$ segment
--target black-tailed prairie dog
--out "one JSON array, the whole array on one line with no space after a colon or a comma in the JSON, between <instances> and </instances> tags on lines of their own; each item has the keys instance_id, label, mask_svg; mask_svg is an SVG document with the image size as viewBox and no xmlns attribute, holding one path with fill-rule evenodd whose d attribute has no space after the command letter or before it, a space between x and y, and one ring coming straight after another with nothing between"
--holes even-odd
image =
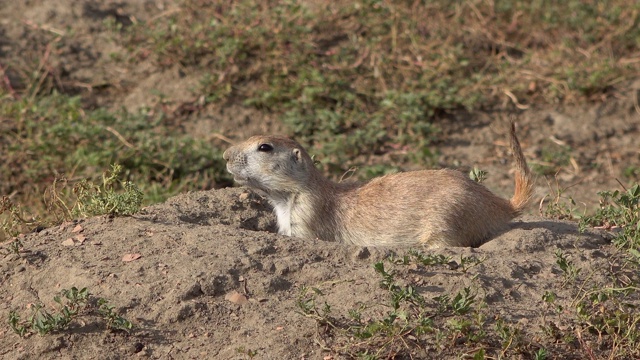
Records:
<instances>
[{"instance_id":1,"label":"black-tailed prairie dog","mask_svg":"<svg viewBox=\"0 0 640 360\"><path fill-rule=\"evenodd\" d=\"M248 186L267 198L275 210L280 234L304 238L316 238L364 246L382 246L423 245L427 247L458 246L478 246L506 228L507 224L522 212L532 196L533 181L515 133L515 126L511 123L510 132L511 149L515 160L515 193L510 200L500 198L461 172L449 169L412 171L382 176L365 183L335 183L325 178L315 166L310 156L297 142L281 136L255 136L226 150L222 156L227 162L227 168L237 183Z\"/></svg>"}]
</instances>

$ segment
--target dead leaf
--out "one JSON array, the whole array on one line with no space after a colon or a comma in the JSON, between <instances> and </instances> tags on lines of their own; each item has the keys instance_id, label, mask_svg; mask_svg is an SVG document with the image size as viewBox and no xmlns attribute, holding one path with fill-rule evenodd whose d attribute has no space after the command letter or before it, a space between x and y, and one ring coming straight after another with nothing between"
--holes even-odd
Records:
<instances>
[{"instance_id":1,"label":"dead leaf","mask_svg":"<svg viewBox=\"0 0 640 360\"><path fill-rule=\"evenodd\" d=\"M71 238L69 238L65 240L62 242L63 247L64 246L74 246L75 244L74 240Z\"/></svg>"},{"instance_id":2,"label":"dead leaf","mask_svg":"<svg viewBox=\"0 0 640 360\"><path fill-rule=\"evenodd\" d=\"M242 305L247 303L248 299L243 295L235 291L233 291L225 295L225 300L229 301L236 304Z\"/></svg>"},{"instance_id":3,"label":"dead leaf","mask_svg":"<svg viewBox=\"0 0 640 360\"><path fill-rule=\"evenodd\" d=\"M74 233L78 233L83 231L83 227L80 225L76 225L71 232Z\"/></svg>"},{"instance_id":4,"label":"dead leaf","mask_svg":"<svg viewBox=\"0 0 640 360\"><path fill-rule=\"evenodd\" d=\"M127 254L123 256L122 261L127 262L133 261L138 259L141 258L141 254L137 253L132 253L134 254Z\"/></svg>"}]
</instances>

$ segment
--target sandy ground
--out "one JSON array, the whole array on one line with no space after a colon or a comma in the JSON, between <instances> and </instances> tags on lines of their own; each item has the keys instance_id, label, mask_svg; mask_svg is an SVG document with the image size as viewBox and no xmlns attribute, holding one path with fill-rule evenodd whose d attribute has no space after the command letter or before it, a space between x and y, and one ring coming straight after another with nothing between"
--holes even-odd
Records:
<instances>
[{"instance_id":1,"label":"sandy ground","mask_svg":"<svg viewBox=\"0 0 640 360\"><path fill-rule=\"evenodd\" d=\"M332 305L334 313L343 314L362 305L383 310L389 294L379 286L380 279L372 265L394 254L402 257L409 249L379 248L362 248L321 241L290 238L273 234L274 217L260 198L241 189L224 189L184 194L145 209L137 216L120 218L96 217L31 234L22 239L26 252L6 256L0 267L0 313L4 318L11 309L28 315L27 304L41 303L53 308L53 297L62 289L86 287L96 296L108 299L136 327L130 334L108 332L97 318L88 317L66 331L42 337L36 334L22 340L6 327L0 333L1 355L8 359L99 358L118 359L131 357L135 354L152 358L206 358L227 359L242 358L240 349L255 351L260 359L324 359L333 352L324 352L317 342L327 342L313 320L302 316L296 304L303 287L322 289L322 300ZM514 222L511 230L477 249L463 248L445 249L429 253L450 256L454 264L431 266L395 266L399 278L416 287L426 300L470 286L486 303L488 314L525 326L527 338L539 336L539 327L552 312L541 303L545 290L554 290L562 301L570 302L573 295L572 287L561 287L564 277L556 265L555 251L560 249L579 267L589 269L605 268L611 247L603 234L588 232L580 234L574 224L527 216ZM460 260L467 257L479 259L480 263L463 271ZM85 241L66 247L65 240L84 234ZM122 260L127 254L140 254L133 262ZM234 303L230 294L243 294L244 300Z\"/></svg>"}]
</instances>

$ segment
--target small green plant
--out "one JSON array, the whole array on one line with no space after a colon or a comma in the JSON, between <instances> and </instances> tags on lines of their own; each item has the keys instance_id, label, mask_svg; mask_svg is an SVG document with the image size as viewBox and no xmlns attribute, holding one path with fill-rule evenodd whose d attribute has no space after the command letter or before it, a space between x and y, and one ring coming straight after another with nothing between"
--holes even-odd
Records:
<instances>
[{"instance_id":1,"label":"small green plant","mask_svg":"<svg viewBox=\"0 0 640 360\"><path fill-rule=\"evenodd\" d=\"M520 329L514 326L511 326L503 321L502 319L498 319L495 324L495 328L498 335L502 341L502 354L505 354L511 349L520 347L522 343L522 335Z\"/></svg>"},{"instance_id":2,"label":"small green plant","mask_svg":"<svg viewBox=\"0 0 640 360\"><path fill-rule=\"evenodd\" d=\"M451 257L440 254L426 254L426 255L421 252L414 250L410 250L409 253L417 262L425 266L444 265L448 264L451 260ZM407 259L405 263L409 263L409 259Z\"/></svg>"},{"instance_id":3,"label":"small green plant","mask_svg":"<svg viewBox=\"0 0 640 360\"><path fill-rule=\"evenodd\" d=\"M110 172L102 173L102 185L97 185L85 179L74 187L74 191L77 197L77 201L74 209L75 213L85 216L90 216L107 214L122 215L131 215L137 212L142 205L143 195L142 191L134 184L128 181L120 181L119 178L123 170L122 166L117 164L113 164ZM117 191L117 184L121 184L122 192Z\"/></svg>"},{"instance_id":4,"label":"small green plant","mask_svg":"<svg viewBox=\"0 0 640 360\"><path fill-rule=\"evenodd\" d=\"M23 243L20 239L16 238L7 244L6 243L6 248L4 248L0 249L0 253L1 253L6 256L10 254L20 255L20 251L24 248L24 244Z\"/></svg>"},{"instance_id":5,"label":"small green plant","mask_svg":"<svg viewBox=\"0 0 640 360\"><path fill-rule=\"evenodd\" d=\"M562 251L558 249L555 253L556 259L556 263L562 271L565 277L565 281L574 281L581 271L581 269L575 266L575 265L571 259L570 261Z\"/></svg>"},{"instance_id":6,"label":"small green plant","mask_svg":"<svg viewBox=\"0 0 640 360\"><path fill-rule=\"evenodd\" d=\"M296 303L297 307L300 309L299 313L307 317L313 318L319 323L325 326L332 328L336 327L337 320L333 319L331 316L331 308L329 304L325 302L323 307L319 309L316 304L316 297L323 295L322 291L320 289L313 287L312 288L302 287ZM311 290L311 293L308 291Z\"/></svg>"},{"instance_id":7,"label":"small green plant","mask_svg":"<svg viewBox=\"0 0 640 360\"><path fill-rule=\"evenodd\" d=\"M26 326L21 323L19 315L14 311L10 311L9 316L9 323L13 331L21 337L25 337L28 332L28 330L27 326Z\"/></svg>"},{"instance_id":8,"label":"small green plant","mask_svg":"<svg viewBox=\"0 0 640 360\"><path fill-rule=\"evenodd\" d=\"M544 294L543 293L542 299L545 303L546 304L550 306L555 305L555 309L557 313L561 313L563 310L563 306L559 304L556 304L557 295L555 292L547 290Z\"/></svg>"},{"instance_id":9,"label":"small green plant","mask_svg":"<svg viewBox=\"0 0 640 360\"><path fill-rule=\"evenodd\" d=\"M51 312L45 308L42 304L36 304L33 313L29 319L29 325L31 329L35 330L41 335L45 335L49 333L63 330L70 324L72 320L78 316L80 312L86 306L89 294L88 290L85 288L78 290L75 286L70 289L63 289L61 292L62 298L59 294L52 299L57 303L59 307L57 311ZM16 322L20 319L14 312L13 317ZM20 331L19 335L24 336L25 331Z\"/></svg>"},{"instance_id":10,"label":"small green plant","mask_svg":"<svg viewBox=\"0 0 640 360\"><path fill-rule=\"evenodd\" d=\"M577 205L572 196L566 196L565 194L569 187L563 188L560 187L556 178L555 191L549 183L549 189L555 194L546 202L546 206L543 207L542 202L540 205L540 214L545 217L562 220L573 220L577 218L576 213ZM547 199L548 195L545 195L543 201Z\"/></svg>"},{"instance_id":11,"label":"small green plant","mask_svg":"<svg viewBox=\"0 0 640 360\"><path fill-rule=\"evenodd\" d=\"M563 167L569 164L571 157L571 148L565 145L561 145L555 142L548 141L545 147L542 148L540 157L540 161L532 162L531 167L532 171L541 175L554 175Z\"/></svg>"},{"instance_id":12,"label":"small green plant","mask_svg":"<svg viewBox=\"0 0 640 360\"><path fill-rule=\"evenodd\" d=\"M640 260L640 184L637 183L626 191L603 191L598 193L600 200L599 208L594 215L582 217L580 224L584 229L587 225L596 226L600 226L610 229L618 227L621 231L617 233L615 240L616 245L623 249L627 249L631 255Z\"/></svg>"},{"instance_id":13,"label":"small green plant","mask_svg":"<svg viewBox=\"0 0 640 360\"><path fill-rule=\"evenodd\" d=\"M488 172L480 169L476 167L475 167L470 171L469 176L473 181L480 183L484 182L487 178Z\"/></svg>"},{"instance_id":14,"label":"small green plant","mask_svg":"<svg viewBox=\"0 0 640 360\"><path fill-rule=\"evenodd\" d=\"M635 358L640 355L640 315L637 311L637 305L634 300L639 288L633 286L618 288L596 288L584 293L576 305L575 309L582 326L586 331L597 334L600 341L610 344L611 348L619 358Z\"/></svg>"},{"instance_id":15,"label":"small green plant","mask_svg":"<svg viewBox=\"0 0 640 360\"><path fill-rule=\"evenodd\" d=\"M483 263L486 259L487 258L482 258L480 259L474 256L462 256L461 254L459 267L462 272L465 273L470 269L474 267Z\"/></svg>"},{"instance_id":16,"label":"small green plant","mask_svg":"<svg viewBox=\"0 0 640 360\"><path fill-rule=\"evenodd\" d=\"M91 314L94 310L106 323L108 329L130 331L134 325L113 311L114 307L108 304L108 301L102 298L96 300L98 305L96 309L89 305L91 295L87 288L80 289L73 287L70 289L63 289L59 295L54 296L53 301L58 304L58 308L54 311L47 310L42 304L36 304L31 316L26 321L22 321L16 311L9 312L9 322L13 331L21 337L25 337L30 333L35 331L42 336L55 332L64 331L78 316Z\"/></svg>"},{"instance_id":17,"label":"small green plant","mask_svg":"<svg viewBox=\"0 0 640 360\"><path fill-rule=\"evenodd\" d=\"M637 179L636 180L640 178L640 166L632 166L634 165L626 167L623 173L625 177L633 179Z\"/></svg>"},{"instance_id":18,"label":"small green plant","mask_svg":"<svg viewBox=\"0 0 640 360\"><path fill-rule=\"evenodd\" d=\"M454 314L461 315L467 314L471 309L471 307L475 302L476 294L472 294L470 288L466 287L462 291L457 293L454 297L451 302L451 309L453 310Z\"/></svg>"},{"instance_id":19,"label":"small green plant","mask_svg":"<svg viewBox=\"0 0 640 360\"><path fill-rule=\"evenodd\" d=\"M534 360L546 360L548 357L548 351L544 348L539 348L534 354Z\"/></svg>"},{"instance_id":20,"label":"small green plant","mask_svg":"<svg viewBox=\"0 0 640 360\"><path fill-rule=\"evenodd\" d=\"M410 285L405 287L398 286L395 281L393 272L388 272L385 270L383 262L377 262L374 266L375 271L383 277L379 284L386 289L390 291L392 307L395 311L399 309L401 302L407 301L417 305L424 304L424 298L418 293L414 287Z\"/></svg>"},{"instance_id":21,"label":"small green plant","mask_svg":"<svg viewBox=\"0 0 640 360\"><path fill-rule=\"evenodd\" d=\"M2 196L0 199L0 240L2 240L2 234L6 237L14 237L25 231L30 227L38 223L37 219L27 213L21 206L16 204L7 196Z\"/></svg>"},{"instance_id":22,"label":"small green plant","mask_svg":"<svg viewBox=\"0 0 640 360\"><path fill-rule=\"evenodd\" d=\"M258 351L257 350L253 350L246 348L243 346L239 347L236 350L238 354L246 355L249 359L252 359L258 355Z\"/></svg>"},{"instance_id":23,"label":"small green plant","mask_svg":"<svg viewBox=\"0 0 640 360\"><path fill-rule=\"evenodd\" d=\"M468 313L472 309L472 305L475 303L476 295L472 293L470 288L465 287L452 298L448 294L444 294L434 298L438 304L441 312L447 311L451 311L454 315L464 315Z\"/></svg>"},{"instance_id":24,"label":"small green plant","mask_svg":"<svg viewBox=\"0 0 640 360\"><path fill-rule=\"evenodd\" d=\"M133 325L131 322L124 318L114 311L115 306L109 304L108 300L100 297L97 301L98 308L97 310L98 312L106 322L106 325L108 329L128 331L132 329Z\"/></svg>"}]
</instances>

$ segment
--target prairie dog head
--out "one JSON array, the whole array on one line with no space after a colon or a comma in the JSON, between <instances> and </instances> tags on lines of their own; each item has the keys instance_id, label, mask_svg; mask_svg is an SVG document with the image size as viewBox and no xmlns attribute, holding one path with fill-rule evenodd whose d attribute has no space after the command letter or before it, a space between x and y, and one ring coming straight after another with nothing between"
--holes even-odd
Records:
<instances>
[{"instance_id":1,"label":"prairie dog head","mask_svg":"<svg viewBox=\"0 0 640 360\"><path fill-rule=\"evenodd\" d=\"M273 191L282 192L289 192L298 190L306 184L311 173L314 169L312 160L305 150L296 142L287 138L276 136L253 136L247 140L231 147L224 152L223 157L227 162L227 170L234 176L234 180L241 185L245 185L268 193Z\"/></svg>"}]
</instances>

